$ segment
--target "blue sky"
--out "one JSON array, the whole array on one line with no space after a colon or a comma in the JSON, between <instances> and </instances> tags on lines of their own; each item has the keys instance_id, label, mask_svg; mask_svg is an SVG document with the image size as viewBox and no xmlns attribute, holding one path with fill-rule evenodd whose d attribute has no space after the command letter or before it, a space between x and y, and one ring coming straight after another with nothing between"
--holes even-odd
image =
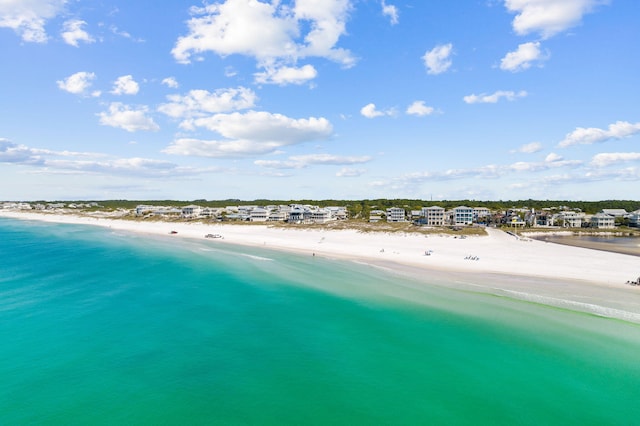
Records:
<instances>
[{"instance_id":1,"label":"blue sky","mask_svg":"<svg viewBox=\"0 0 640 426\"><path fill-rule=\"evenodd\" d=\"M505 200L510 199L640 199L640 54L640 3L635 0L282 0L154 1L0 0L0 42L4 59L0 68L0 200L171 199L345 199L388 198Z\"/></svg>"}]
</instances>

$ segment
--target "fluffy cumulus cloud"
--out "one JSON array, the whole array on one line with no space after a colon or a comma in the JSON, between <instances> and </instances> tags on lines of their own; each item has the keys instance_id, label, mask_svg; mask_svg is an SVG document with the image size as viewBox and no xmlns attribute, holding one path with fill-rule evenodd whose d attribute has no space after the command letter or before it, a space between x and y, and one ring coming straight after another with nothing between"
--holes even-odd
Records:
<instances>
[{"instance_id":1,"label":"fluffy cumulus cloud","mask_svg":"<svg viewBox=\"0 0 640 426\"><path fill-rule=\"evenodd\" d=\"M398 24L399 20L399 15L397 7L393 5L389 5L383 0L382 3L382 9L383 15L387 16L390 20L391 24L394 25Z\"/></svg>"},{"instance_id":2,"label":"fluffy cumulus cloud","mask_svg":"<svg viewBox=\"0 0 640 426\"><path fill-rule=\"evenodd\" d=\"M533 63L540 63L543 61L548 59L548 55L542 53L539 42L527 42L519 45L516 51L507 53L507 55L501 60L500 67L502 70L514 72L522 71L530 68Z\"/></svg>"},{"instance_id":3,"label":"fluffy cumulus cloud","mask_svg":"<svg viewBox=\"0 0 640 426\"><path fill-rule=\"evenodd\" d=\"M584 145L603 142L610 140L621 139L640 133L640 122L636 123L631 123L624 121L619 121L610 125L609 125L607 129L593 128L585 128L579 127L565 136L565 137L559 144L560 147L566 147L574 145Z\"/></svg>"},{"instance_id":4,"label":"fluffy cumulus cloud","mask_svg":"<svg viewBox=\"0 0 640 426\"><path fill-rule=\"evenodd\" d=\"M57 81L57 84L60 89L76 95L86 96L90 95L95 97L100 96L100 91L94 91L89 94L89 90L97 76L91 72L78 72L66 78L66 79Z\"/></svg>"},{"instance_id":5,"label":"fluffy cumulus cloud","mask_svg":"<svg viewBox=\"0 0 640 426\"><path fill-rule=\"evenodd\" d=\"M446 72L452 64L451 56L453 51L453 46L450 42L449 44L439 45L428 51L425 54L422 58L427 69L427 73L435 75Z\"/></svg>"},{"instance_id":6,"label":"fluffy cumulus cloud","mask_svg":"<svg viewBox=\"0 0 640 426\"><path fill-rule=\"evenodd\" d=\"M584 15L593 11L596 6L608 3L608 0L505 0L505 6L509 12L516 14L512 24L514 31L520 35L526 35L532 33L538 33L544 38L549 38L578 24Z\"/></svg>"},{"instance_id":7,"label":"fluffy cumulus cloud","mask_svg":"<svg viewBox=\"0 0 640 426\"><path fill-rule=\"evenodd\" d=\"M424 101L415 101L410 105L406 108L406 114L410 115L421 116L425 116L433 114L436 110L434 108L426 105Z\"/></svg>"},{"instance_id":8,"label":"fluffy cumulus cloud","mask_svg":"<svg viewBox=\"0 0 640 426\"><path fill-rule=\"evenodd\" d=\"M179 87L179 83L177 81L174 77L166 77L168 78L164 78L161 83L164 85L165 85L170 88L177 88Z\"/></svg>"},{"instance_id":9,"label":"fluffy cumulus cloud","mask_svg":"<svg viewBox=\"0 0 640 426\"><path fill-rule=\"evenodd\" d=\"M349 165L370 162L372 157L366 156L361 156L357 157L349 156L340 156L328 154L310 154L308 155L292 156L285 160L257 160L253 163L257 165L268 168L283 169L298 169L307 167L311 165Z\"/></svg>"},{"instance_id":10,"label":"fluffy cumulus cloud","mask_svg":"<svg viewBox=\"0 0 640 426\"><path fill-rule=\"evenodd\" d=\"M391 116L395 115L395 110L391 109L384 110L382 111L377 109L376 105L374 103L370 103L362 107L360 111L361 115L365 117L370 119L383 116Z\"/></svg>"},{"instance_id":11,"label":"fluffy cumulus cloud","mask_svg":"<svg viewBox=\"0 0 640 426\"><path fill-rule=\"evenodd\" d=\"M245 157L274 152L282 147L317 140L323 140L331 136L333 129L329 121L324 118L311 117L306 119L294 119L283 115L259 111L249 111L245 113L218 114L208 117L199 118L192 121L193 126L204 128L219 134L223 138L218 140L205 140L189 138L182 138L175 141L162 152L171 154L220 158L229 157Z\"/></svg>"},{"instance_id":12,"label":"fluffy cumulus cloud","mask_svg":"<svg viewBox=\"0 0 640 426\"><path fill-rule=\"evenodd\" d=\"M268 67L264 72L254 73L256 83L269 84L285 85L292 84L303 84L317 77L317 71L313 66L308 64L301 67L292 67L284 66L277 68Z\"/></svg>"},{"instance_id":13,"label":"fluffy cumulus cloud","mask_svg":"<svg viewBox=\"0 0 640 426\"><path fill-rule=\"evenodd\" d=\"M185 95L171 95L166 97L170 102L163 104L158 107L159 111L173 118L180 118L185 120L181 123L181 127L188 129L194 129L193 118L203 117L209 114L216 113L231 112L251 108L254 106L257 99L255 92L250 89L243 87L233 88L220 89L214 92L210 92L205 90L191 90Z\"/></svg>"},{"instance_id":14,"label":"fluffy cumulus cloud","mask_svg":"<svg viewBox=\"0 0 640 426\"><path fill-rule=\"evenodd\" d=\"M346 33L346 23L351 5L349 0L298 0L291 6L278 1L266 2L255 0L228 0L190 9L192 17L188 22L188 34L179 38L171 52L178 62L187 63L191 61L193 55L199 55L206 52L212 52L222 56L238 54L255 58L260 68L270 68L266 75L277 75L277 68L294 66L297 60L307 57L321 57L337 62L345 66L353 65L355 60L349 51L336 46L341 36ZM283 79L273 81L281 85ZM297 73L294 82L301 76ZM269 78L264 82L272 82Z\"/></svg>"},{"instance_id":15,"label":"fluffy cumulus cloud","mask_svg":"<svg viewBox=\"0 0 640 426\"><path fill-rule=\"evenodd\" d=\"M61 35L64 41L68 44L73 46L78 47L80 41L87 43L92 43L96 40L82 28L86 25L86 22L81 20L69 20L64 23L63 27L63 31Z\"/></svg>"},{"instance_id":16,"label":"fluffy cumulus cloud","mask_svg":"<svg viewBox=\"0 0 640 426\"><path fill-rule=\"evenodd\" d=\"M13 29L25 42L31 42L44 43L49 39L45 29L45 25L47 21L55 17L63 11L67 0L2 0L0 3L0 27Z\"/></svg>"},{"instance_id":17,"label":"fluffy cumulus cloud","mask_svg":"<svg viewBox=\"0 0 640 426\"><path fill-rule=\"evenodd\" d=\"M114 83L111 93L117 95L136 95L139 91L139 84L133 79L132 75L126 75L118 78Z\"/></svg>"},{"instance_id":18,"label":"fluffy cumulus cloud","mask_svg":"<svg viewBox=\"0 0 640 426\"><path fill-rule=\"evenodd\" d=\"M640 152L624 152L622 153L600 153L596 155L592 158L591 165L595 167L603 167L611 165L625 162L640 161Z\"/></svg>"},{"instance_id":19,"label":"fluffy cumulus cloud","mask_svg":"<svg viewBox=\"0 0 640 426\"><path fill-rule=\"evenodd\" d=\"M473 94L463 97L464 102L468 104L485 103L497 103L501 99L505 99L509 101L512 101L518 98L526 97L528 92L524 91L517 92L511 91L497 91L492 94L481 94L479 95Z\"/></svg>"},{"instance_id":20,"label":"fluffy cumulus cloud","mask_svg":"<svg viewBox=\"0 0 640 426\"><path fill-rule=\"evenodd\" d=\"M142 131L155 131L159 130L159 126L154 121L151 117L148 117L148 107L143 107L133 108L118 102L110 103L109 110L98 114L100 124L123 129L129 132Z\"/></svg>"}]
</instances>

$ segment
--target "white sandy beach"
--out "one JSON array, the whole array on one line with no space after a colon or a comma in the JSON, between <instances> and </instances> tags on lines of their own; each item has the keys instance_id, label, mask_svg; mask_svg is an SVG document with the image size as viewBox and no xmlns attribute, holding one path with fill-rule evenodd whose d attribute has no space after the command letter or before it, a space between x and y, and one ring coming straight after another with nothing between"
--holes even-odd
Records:
<instances>
[{"instance_id":1,"label":"white sandy beach","mask_svg":"<svg viewBox=\"0 0 640 426\"><path fill-rule=\"evenodd\" d=\"M640 322L640 286L630 286L625 283L640 277L640 257L517 238L497 229L488 229L488 236L459 238L445 235L370 233L348 230L289 229L264 225L249 226L220 224L149 222L94 218L67 214L49 214L12 211L0 211L0 216L22 219L101 226L124 231L165 236L169 238L188 238L204 240L205 234L220 234L224 238L206 239L212 244L234 244L272 249L336 259L346 259L381 267L432 281L454 282L463 287L526 300L574 309Z\"/></svg>"}]
</instances>

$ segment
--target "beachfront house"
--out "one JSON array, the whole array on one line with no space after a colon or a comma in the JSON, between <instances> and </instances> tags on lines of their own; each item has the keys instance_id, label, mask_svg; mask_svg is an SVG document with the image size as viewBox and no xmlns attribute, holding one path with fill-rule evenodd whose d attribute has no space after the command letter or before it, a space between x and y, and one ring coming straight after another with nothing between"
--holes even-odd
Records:
<instances>
[{"instance_id":1,"label":"beachfront house","mask_svg":"<svg viewBox=\"0 0 640 426\"><path fill-rule=\"evenodd\" d=\"M435 206L430 207L425 207L421 208L422 216L420 223L428 226L445 226L445 210L443 207Z\"/></svg>"},{"instance_id":2,"label":"beachfront house","mask_svg":"<svg viewBox=\"0 0 640 426\"><path fill-rule=\"evenodd\" d=\"M6 202L2 204L2 208L4 209L11 210L29 210L33 209L32 206L28 203L20 203Z\"/></svg>"},{"instance_id":3,"label":"beachfront house","mask_svg":"<svg viewBox=\"0 0 640 426\"><path fill-rule=\"evenodd\" d=\"M311 212L309 208L305 206L299 205L292 205L291 211L289 213L289 218L288 223L309 223L311 219Z\"/></svg>"},{"instance_id":4,"label":"beachfront house","mask_svg":"<svg viewBox=\"0 0 640 426\"><path fill-rule=\"evenodd\" d=\"M381 210L371 210L369 214L369 222L374 223L376 223L380 221L384 218L385 214L385 212Z\"/></svg>"},{"instance_id":5,"label":"beachfront house","mask_svg":"<svg viewBox=\"0 0 640 426\"><path fill-rule=\"evenodd\" d=\"M324 208L317 208L319 209L312 210L310 220L314 222L315 223L326 223L330 221L334 220L332 216L331 210Z\"/></svg>"},{"instance_id":6,"label":"beachfront house","mask_svg":"<svg viewBox=\"0 0 640 426\"><path fill-rule=\"evenodd\" d=\"M289 213L290 209L284 210L280 208L277 209L269 211L267 221L274 222L284 222L288 220L289 216L288 211Z\"/></svg>"},{"instance_id":7,"label":"beachfront house","mask_svg":"<svg viewBox=\"0 0 640 426\"><path fill-rule=\"evenodd\" d=\"M491 214L490 210L488 208L484 207L474 207L473 210L473 218L474 222L483 221L485 221Z\"/></svg>"},{"instance_id":8,"label":"beachfront house","mask_svg":"<svg viewBox=\"0 0 640 426\"><path fill-rule=\"evenodd\" d=\"M551 217L551 225L561 226L568 228L578 228L582 227L583 220L585 219L585 214L581 212L569 211L562 211L562 212L555 214Z\"/></svg>"},{"instance_id":9,"label":"beachfront house","mask_svg":"<svg viewBox=\"0 0 640 426\"><path fill-rule=\"evenodd\" d=\"M402 208L393 207L386 210L386 214L387 222L405 222L406 220L406 213L404 209Z\"/></svg>"},{"instance_id":10,"label":"beachfront house","mask_svg":"<svg viewBox=\"0 0 640 426\"><path fill-rule=\"evenodd\" d=\"M203 209L201 206L193 205L190 205L182 207L181 212L182 217L187 218L196 218L200 216L201 216Z\"/></svg>"},{"instance_id":11,"label":"beachfront house","mask_svg":"<svg viewBox=\"0 0 640 426\"><path fill-rule=\"evenodd\" d=\"M471 225L473 223L474 213L472 208L464 206L455 207L452 211L451 224L455 226L467 225Z\"/></svg>"},{"instance_id":12,"label":"beachfront house","mask_svg":"<svg viewBox=\"0 0 640 426\"><path fill-rule=\"evenodd\" d=\"M613 216L603 213L597 213L591 217L590 221L590 225L592 228L607 229L615 228L615 219Z\"/></svg>"},{"instance_id":13,"label":"beachfront house","mask_svg":"<svg viewBox=\"0 0 640 426\"><path fill-rule=\"evenodd\" d=\"M628 215L627 211L624 209L603 209L599 212L605 214L615 217L613 218L620 218L624 217Z\"/></svg>"},{"instance_id":14,"label":"beachfront house","mask_svg":"<svg viewBox=\"0 0 640 426\"><path fill-rule=\"evenodd\" d=\"M528 222L531 226L536 227L545 227L549 226L550 213L547 211L538 211L532 210L528 218Z\"/></svg>"},{"instance_id":15,"label":"beachfront house","mask_svg":"<svg viewBox=\"0 0 640 426\"><path fill-rule=\"evenodd\" d=\"M348 217L348 212L346 207L342 206L330 206L325 208L331 212L331 217L336 220L346 220Z\"/></svg>"},{"instance_id":16,"label":"beachfront house","mask_svg":"<svg viewBox=\"0 0 640 426\"><path fill-rule=\"evenodd\" d=\"M640 209L629 213L628 217L629 219L629 226L632 227L640 227Z\"/></svg>"},{"instance_id":17,"label":"beachfront house","mask_svg":"<svg viewBox=\"0 0 640 426\"><path fill-rule=\"evenodd\" d=\"M176 216L182 214L182 210L174 207L165 206L139 205L135 209L136 216L154 215L163 216Z\"/></svg>"},{"instance_id":18,"label":"beachfront house","mask_svg":"<svg viewBox=\"0 0 640 426\"><path fill-rule=\"evenodd\" d=\"M259 207L254 207L256 208L251 209L249 213L249 220L252 222L266 222L268 218L269 213L267 209Z\"/></svg>"}]
</instances>

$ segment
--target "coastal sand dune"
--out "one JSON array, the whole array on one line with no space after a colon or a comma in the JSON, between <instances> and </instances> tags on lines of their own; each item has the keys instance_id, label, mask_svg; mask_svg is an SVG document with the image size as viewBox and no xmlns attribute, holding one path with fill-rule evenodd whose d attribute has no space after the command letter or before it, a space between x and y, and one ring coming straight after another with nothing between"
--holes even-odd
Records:
<instances>
[{"instance_id":1,"label":"coastal sand dune","mask_svg":"<svg viewBox=\"0 0 640 426\"><path fill-rule=\"evenodd\" d=\"M365 233L354 230L291 229L261 225L252 226L174 222L149 222L94 218L63 214L46 214L2 211L1 216L22 219L101 226L119 230L177 238L204 239L205 234L220 234L223 238L208 239L211 244L235 244L294 252L298 254L356 261L387 269L421 279L512 297L640 322L640 287L625 284L640 277L640 257L519 238L496 229L487 229L488 235L460 238L449 235L427 235L415 233Z\"/></svg>"}]
</instances>

